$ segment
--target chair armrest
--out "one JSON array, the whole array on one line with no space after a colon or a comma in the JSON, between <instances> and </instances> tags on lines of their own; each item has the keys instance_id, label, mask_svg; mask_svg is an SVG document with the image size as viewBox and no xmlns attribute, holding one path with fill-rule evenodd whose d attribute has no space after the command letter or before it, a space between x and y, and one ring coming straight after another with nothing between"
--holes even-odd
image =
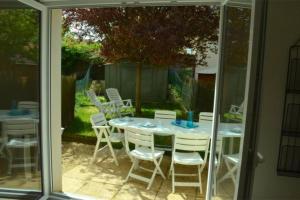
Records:
<instances>
[{"instance_id":1,"label":"chair armrest","mask_svg":"<svg viewBox=\"0 0 300 200\"><path fill-rule=\"evenodd\" d=\"M125 105L125 106L129 106L132 107L132 103L131 99L127 99L123 100L123 101Z\"/></svg>"}]
</instances>

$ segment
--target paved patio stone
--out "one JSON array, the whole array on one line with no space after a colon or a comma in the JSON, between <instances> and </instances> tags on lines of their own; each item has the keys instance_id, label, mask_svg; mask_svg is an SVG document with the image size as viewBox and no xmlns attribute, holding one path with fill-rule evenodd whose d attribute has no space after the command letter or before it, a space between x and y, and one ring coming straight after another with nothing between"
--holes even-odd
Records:
<instances>
[{"instance_id":1,"label":"paved patio stone","mask_svg":"<svg viewBox=\"0 0 300 200\"><path fill-rule=\"evenodd\" d=\"M176 192L172 194L172 188L171 177L167 176L171 161L170 156L164 156L161 166L163 172L167 178L165 181L160 175L156 175L156 177L151 188L147 190L147 183L142 182L132 178L130 178L126 184L125 180L132 163L124 150L117 152L117 155L119 166L116 166L109 152L102 152L98 154L97 162L91 163L94 147L93 145L89 145L73 143L64 143L63 148L63 191L74 193L81 195L88 195L98 199L111 200L191 200L204 200L205 198L207 179L207 169L204 169L202 176L203 194L200 195L199 188L193 187L176 187ZM213 199L215 200L227 200L232 197L229 195L233 193L233 184L228 180L219 185L218 190L218 196ZM176 165L176 173L197 173L196 167ZM197 177L177 177L176 181L198 181ZM150 162L141 161L140 165L148 168L153 169L154 165ZM140 170L137 170L136 173L150 177L151 173ZM77 154L76 156L72 154Z\"/></svg>"}]
</instances>

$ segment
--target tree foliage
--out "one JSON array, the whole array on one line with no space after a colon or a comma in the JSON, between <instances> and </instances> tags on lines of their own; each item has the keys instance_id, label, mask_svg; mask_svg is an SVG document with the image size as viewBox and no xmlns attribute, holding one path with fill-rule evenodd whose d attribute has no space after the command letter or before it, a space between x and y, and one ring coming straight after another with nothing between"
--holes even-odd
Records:
<instances>
[{"instance_id":1,"label":"tree foliage","mask_svg":"<svg viewBox=\"0 0 300 200\"><path fill-rule=\"evenodd\" d=\"M84 41L79 41L70 36L67 33L63 39L62 48L62 73L66 75L72 74L79 70L80 71L77 67L81 64L86 66L79 66L84 69L85 71L90 64L99 65L103 64L103 57L99 56L101 48L101 45L98 43L91 43Z\"/></svg>"},{"instance_id":2,"label":"tree foliage","mask_svg":"<svg viewBox=\"0 0 300 200\"><path fill-rule=\"evenodd\" d=\"M38 61L39 45L39 14L37 11L30 9L0 9L0 29L1 27L0 36L0 59L9 59L14 56L18 55L24 58L30 59L34 61Z\"/></svg>"},{"instance_id":3,"label":"tree foliage","mask_svg":"<svg viewBox=\"0 0 300 200\"><path fill-rule=\"evenodd\" d=\"M100 38L102 46L101 54L105 57L107 62L114 62L123 59L127 59L133 62L151 64L165 66L177 64L190 65L195 65L196 57L186 52L186 49L192 49L200 54L200 64L204 64L208 49L217 42L218 37L219 11L217 8L208 6L183 6L181 7L144 7L110 8L80 9L69 9L65 11L65 25L69 27L73 26L80 31L79 37L87 36L92 33L97 34Z\"/></svg>"}]
</instances>

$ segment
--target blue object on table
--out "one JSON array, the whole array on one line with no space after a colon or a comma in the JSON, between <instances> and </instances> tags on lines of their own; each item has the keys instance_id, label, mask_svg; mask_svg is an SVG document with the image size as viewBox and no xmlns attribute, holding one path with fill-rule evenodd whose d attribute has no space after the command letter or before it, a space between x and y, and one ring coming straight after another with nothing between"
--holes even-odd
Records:
<instances>
[{"instance_id":1,"label":"blue object on table","mask_svg":"<svg viewBox=\"0 0 300 200\"><path fill-rule=\"evenodd\" d=\"M193 126L193 112L192 111L188 111L187 114L188 115L187 122L187 126L192 128Z\"/></svg>"},{"instance_id":2,"label":"blue object on table","mask_svg":"<svg viewBox=\"0 0 300 200\"><path fill-rule=\"evenodd\" d=\"M196 128L199 126L197 125L193 123L192 122L191 126L188 126L188 121L184 120L183 121L182 119L180 124L177 124L177 119L176 121L172 121L171 124L177 126L184 128L191 129L192 128Z\"/></svg>"},{"instance_id":3,"label":"blue object on table","mask_svg":"<svg viewBox=\"0 0 300 200\"><path fill-rule=\"evenodd\" d=\"M176 121L175 121L177 125L180 125L181 123L181 119L176 119Z\"/></svg>"}]
</instances>

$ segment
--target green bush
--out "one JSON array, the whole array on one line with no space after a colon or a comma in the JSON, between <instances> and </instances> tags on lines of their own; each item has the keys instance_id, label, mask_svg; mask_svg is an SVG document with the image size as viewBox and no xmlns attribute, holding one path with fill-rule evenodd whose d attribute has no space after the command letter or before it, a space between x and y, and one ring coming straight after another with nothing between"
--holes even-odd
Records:
<instances>
[{"instance_id":1,"label":"green bush","mask_svg":"<svg viewBox=\"0 0 300 200\"><path fill-rule=\"evenodd\" d=\"M81 70L78 70L77 66L81 64L84 64L86 68L91 64L99 65L103 64L103 59L100 55L101 46L100 43L90 43L86 41L80 41L73 38L69 36L65 36L63 39L62 48L62 73L65 75L69 75L75 73L76 73ZM82 69L85 71L86 69Z\"/></svg>"}]
</instances>

